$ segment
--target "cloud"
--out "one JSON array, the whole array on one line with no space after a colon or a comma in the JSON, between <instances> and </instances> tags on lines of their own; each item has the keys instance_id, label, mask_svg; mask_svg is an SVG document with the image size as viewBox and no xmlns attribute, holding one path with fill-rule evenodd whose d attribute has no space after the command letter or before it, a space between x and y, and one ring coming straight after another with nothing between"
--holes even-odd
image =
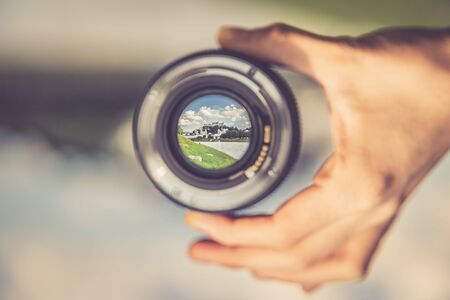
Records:
<instances>
[{"instance_id":1,"label":"cloud","mask_svg":"<svg viewBox=\"0 0 450 300\"><path fill-rule=\"evenodd\" d=\"M179 120L179 125L182 126L200 125L205 123L204 119L200 116L195 113L194 111L190 110L183 113Z\"/></svg>"},{"instance_id":2,"label":"cloud","mask_svg":"<svg viewBox=\"0 0 450 300\"><path fill-rule=\"evenodd\" d=\"M243 117L248 118L247 115L247 114L244 108L237 108L236 106L232 105L228 105L224 107L223 115L226 117L235 118L235 119L239 119Z\"/></svg>"},{"instance_id":3,"label":"cloud","mask_svg":"<svg viewBox=\"0 0 450 300\"><path fill-rule=\"evenodd\" d=\"M195 129L204 124L208 124L214 122L222 122L229 126L235 126L242 129L251 126L250 121L249 123L248 115L245 109L241 107L240 108L233 104L227 105L221 108L214 108L207 106L202 106L196 111L191 109L184 112L181 116L179 121L179 125L186 131L191 131Z\"/></svg>"},{"instance_id":4,"label":"cloud","mask_svg":"<svg viewBox=\"0 0 450 300\"><path fill-rule=\"evenodd\" d=\"M213 109L205 106L202 106L199 110L198 114L206 118L212 119L215 118L221 119L224 118L224 115L222 115L221 110L217 109Z\"/></svg>"},{"instance_id":5,"label":"cloud","mask_svg":"<svg viewBox=\"0 0 450 300\"><path fill-rule=\"evenodd\" d=\"M189 110L183 113L185 114L182 115L187 116L194 116L195 115L195 111L191 110Z\"/></svg>"}]
</instances>

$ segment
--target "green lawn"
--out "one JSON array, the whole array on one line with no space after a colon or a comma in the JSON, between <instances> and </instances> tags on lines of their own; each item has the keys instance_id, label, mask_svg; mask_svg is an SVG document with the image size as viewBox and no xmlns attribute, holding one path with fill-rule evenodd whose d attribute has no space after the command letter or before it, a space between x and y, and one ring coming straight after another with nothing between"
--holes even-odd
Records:
<instances>
[{"instance_id":1,"label":"green lawn","mask_svg":"<svg viewBox=\"0 0 450 300\"><path fill-rule=\"evenodd\" d=\"M230 166L236 162L237 160L225 153L204 145L196 143L178 134L178 142L182 151L190 160L194 164L203 168L211 170L216 170L225 168Z\"/></svg>"}]
</instances>

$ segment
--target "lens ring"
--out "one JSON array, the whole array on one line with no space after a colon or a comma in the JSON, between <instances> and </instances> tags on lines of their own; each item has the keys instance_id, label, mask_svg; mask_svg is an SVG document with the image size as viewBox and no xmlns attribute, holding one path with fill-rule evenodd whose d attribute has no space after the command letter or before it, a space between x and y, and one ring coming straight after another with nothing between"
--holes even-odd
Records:
<instances>
[{"instance_id":1,"label":"lens ring","mask_svg":"<svg viewBox=\"0 0 450 300\"><path fill-rule=\"evenodd\" d=\"M161 154L168 167L174 169L173 171L186 182L198 187L208 189L220 189L227 188L242 182L244 174L241 169L249 167L258 155L258 149L262 146L263 140L263 135L264 117L267 113L263 111L264 107L257 102L250 90L246 91L245 87L240 92L247 92L240 95L238 87L239 83L234 81L230 81L226 78L216 78L213 76L205 76L209 79L205 82L201 82L194 80L189 80L189 85L197 89L193 93L194 97L206 93L213 93L220 92L235 98L241 102L247 110L253 124L254 134L248 151L235 166L221 172L215 176L214 172L203 171L198 177L196 172L186 164L180 166L177 162L184 161L183 157L174 152L178 152L178 144L173 135L175 122L178 118L179 112L184 103L182 102L177 105L172 102L182 97L183 93L176 93L178 91L190 93L189 86L182 85L167 97L161 115L167 118L161 117L158 122L157 127L162 129L158 139L165 139L169 141L161 147L164 149L172 149L173 152L161 151ZM248 100L251 100L253 107L248 106ZM220 88L212 88L221 82ZM234 88L234 92L230 92L229 88ZM253 111L258 108L258 115ZM167 127L169 132L163 132ZM247 101L242 98L246 97ZM191 98L187 98L187 102ZM266 117L266 123L268 118Z\"/></svg>"},{"instance_id":2,"label":"lens ring","mask_svg":"<svg viewBox=\"0 0 450 300\"><path fill-rule=\"evenodd\" d=\"M295 100L289 88L279 76L263 64L230 52L219 50L198 53L181 59L170 65L159 73L150 84L148 91L135 113L133 124L134 142L137 156L144 169L157 188L172 200L184 206L203 211L218 212L229 211L250 205L261 199L273 190L284 178L298 155L300 135L300 130ZM236 82L250 90L257 101L245 99L249 106L249 111L261 117L263 132L263 145L256 151L257 157L251 167L221 179L229 183L236 179L233 184L212 186L197 186L186 180L175 170L169 167L164 156L168 152L161 132L167 132L167 127L160 127L164 118L171 118L166 114L175 108L168 100L173 91L192 81L201 78L210 78L215 76L227 78Z\"/></svg>"}]
</instances>

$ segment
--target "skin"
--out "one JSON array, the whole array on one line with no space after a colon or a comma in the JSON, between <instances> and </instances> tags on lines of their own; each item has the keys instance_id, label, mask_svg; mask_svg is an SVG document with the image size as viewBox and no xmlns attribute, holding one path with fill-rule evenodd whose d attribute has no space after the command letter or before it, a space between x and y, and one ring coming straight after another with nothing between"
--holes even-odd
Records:
<instances>
[{"instance_id":1,"label":"skin","mask_svg":"<svg viewBox=\"0 0 450 300\"><path fill-rule=\"evenodd\" d=\"M249 269L258 278L275 279L298 284L306 291L311 291L325 283L360 280L366 275L371 261L384 236L408 197L422 179L450 148L450 28L440 29L407 28L382 30L357 37L323 37L281 23L253 30L221 28L217 37L222 46L307 75L317 81L326 93L333 135L334 152L317 172L311 185L289 200L272 215L245 217L233 217L189 211L186 216L187 224L207 235L209 239L195 242L188 252L194 260L215 263L228 267Z\"/></svg>"}]
</instances>

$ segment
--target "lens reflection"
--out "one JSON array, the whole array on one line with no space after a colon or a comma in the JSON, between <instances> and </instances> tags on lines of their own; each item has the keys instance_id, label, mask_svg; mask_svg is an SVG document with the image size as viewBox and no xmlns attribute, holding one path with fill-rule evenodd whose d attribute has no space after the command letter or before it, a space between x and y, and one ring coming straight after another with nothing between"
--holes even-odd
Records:
<instances>
[{"instance_id":1,"label":"lens reflection","mask_svg":"<svg viewBox=\"0 0 450 300\"><path fill-rule=\"evenodd\" d=\"M217 94L198 97L188 104L184 109L178 121L177 140L182 152L189 161L197 166L209 170L220 170L225 169L233 165L242 158L248 148L251 137L251 123L247 112L243 106L238 102L227 96Z\"/></svg>"}]
</instances>

